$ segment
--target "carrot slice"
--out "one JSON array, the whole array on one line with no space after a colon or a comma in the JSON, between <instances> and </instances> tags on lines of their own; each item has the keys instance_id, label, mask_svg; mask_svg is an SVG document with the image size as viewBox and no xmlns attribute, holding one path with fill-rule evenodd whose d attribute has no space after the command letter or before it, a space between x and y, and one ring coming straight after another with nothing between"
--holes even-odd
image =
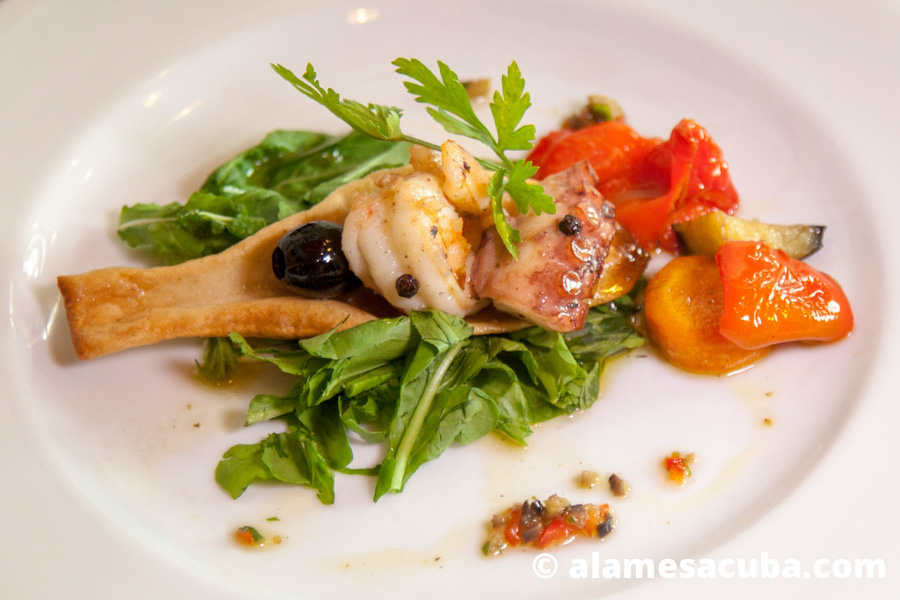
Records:
<instances>
[{"instance_id":1,"label":"carrot slice","mask_svg":"<svg viewBox=\"0 0 900 600\"><path fill-rule=\"evenodd\" d=\"M767 349L743 349L724 337L719 331L723 302L723 289L716 261L710 256L681 256L672 260L650 279L645 294L645 316L649 335L666 359L682 369L700 374L724 374L749 366L767 353Z\"/></svg>"}]
</instances>

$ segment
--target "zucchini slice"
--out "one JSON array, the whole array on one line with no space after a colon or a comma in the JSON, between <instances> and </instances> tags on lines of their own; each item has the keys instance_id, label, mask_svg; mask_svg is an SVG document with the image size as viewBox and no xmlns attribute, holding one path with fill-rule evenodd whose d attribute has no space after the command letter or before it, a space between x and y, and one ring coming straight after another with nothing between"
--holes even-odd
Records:
<instances>
[{"instance_id":1,"label":"zucchini slice","mask_svg":"<svg viewBox=\"0 0 900 600\"><path fill-rule=\"evenodd\" d=\"M822 248L825 226L803 225L784 225L763 223L757 220L747 220L728 215L720 211L716 211L674 226L686 254L713 256L723 244L729 241L761 241L773 248L781 249L793 258L802 259Z\"/></svg>"}]
</instances>

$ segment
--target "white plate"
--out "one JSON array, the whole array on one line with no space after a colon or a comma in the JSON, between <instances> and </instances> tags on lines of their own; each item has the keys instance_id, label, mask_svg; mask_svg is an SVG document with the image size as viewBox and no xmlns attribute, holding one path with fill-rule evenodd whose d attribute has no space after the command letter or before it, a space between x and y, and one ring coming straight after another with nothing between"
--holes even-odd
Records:
<instances>
[{"instance_id":1,"label":"white plate","mask_svg":"<svg viewBox=\"0 0 900 600\"><path fill-rule=\"evenodd\" d=\"M895 384L897 318L889 308L898 290L888 242L898 215L889 157L897 154L898 3L736 4L681 2L456 2L432 7L406 0L348 3L159 2L147 4L7 0L0 5L0 154L4 272L10 310L0 362L7 391L0 410L4 595L11 597L160 598L396 597L429 596L591 597L619 591L641 598L667 589L754 598L763 590L826 598L863 590L868 598L886 597L896 585L898 527L892 504L898 493L890 460L897 456ZM217 459L232 444L261 438L261 430L238 427L256 385L246 380L227 388L203 387L191 374L198 345L172 342L80 364L73 356L55 288L55 276L120 264L143 264L114 238L113 222L122 203L183 201L215 165L277 128L343 129L339 122L286 85L266 65L276 61L300 71L311 60L325 83L352 98L406 107L405 128L432 139L442 135L406 95L389 62L399 56L446 61L464 77L498 76L513 58L520 64L532 95L531 120L545 133L592 91L617 96L638 131L663 137L685 115L701 121L723 147L742 198L742 214L772 221L826 223L826 248L810 261L843 282L859 321L852 338L832 346L782 349L746 373L726 378L687 377L641 351L615 363L606 374L601 401L585 415L540 426L523 452L490 440L450 451L415 474L403 494L371 504L371 481L339 477L335 506L322 507L308 489L254 488L232 502L211 479ZM603 544L576 543L556 551L561 571L546 580L532 573L534 553L512 551L490 561L479 554L486 520L516 501L557 492L573 500L612 503L621 525ZM576 579L567 570L597 559L716 559L726 566L716 579L662 581ZM728 560L760 561L762 556L797 561L810 573L816 559L879 559L886 567L885 579L842 578L844 562L830 579L727 579ZM578 489L574 479L585 468L625 474L635 492L625 501ZM663 482L658 461L672 450L694 451L702 458L688 487L674 490ZM245 523L285 540L262 553L237 549L228 535Z\"/></svg>"}]
</instances>

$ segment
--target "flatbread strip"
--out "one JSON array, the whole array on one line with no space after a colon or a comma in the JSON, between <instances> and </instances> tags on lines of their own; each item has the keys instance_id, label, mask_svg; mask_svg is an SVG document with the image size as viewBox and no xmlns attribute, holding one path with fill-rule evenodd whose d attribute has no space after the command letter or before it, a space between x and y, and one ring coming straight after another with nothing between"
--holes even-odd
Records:
<instances>
[{"instance_id":1,"label":"flatbread strip","mask_svg":"<svg viewBox=\"0 0 900 600\"><path fill-rule=\"evenodd\" d=\"M236 332L245 336L275 339L299 339L319 334L338 326L348 328L367 321L400 314L383 299L363 289L338 299L328 300L308 299L293 294L275 276L271 267L272 252L284 234L307 222L321 220L343 223L360 189L349 188L345 193L335 193L309 210L276 222L220 253L172 266L143 269L122 267L101 269L78 275L60 276L57 281L63 300L74 348L79 358L84 360L169 339L192 337L217 337ZM499 333L524 328L529 323L492 309L487 309L467 319L477 334Z\"/></svg>"}]
</instances>

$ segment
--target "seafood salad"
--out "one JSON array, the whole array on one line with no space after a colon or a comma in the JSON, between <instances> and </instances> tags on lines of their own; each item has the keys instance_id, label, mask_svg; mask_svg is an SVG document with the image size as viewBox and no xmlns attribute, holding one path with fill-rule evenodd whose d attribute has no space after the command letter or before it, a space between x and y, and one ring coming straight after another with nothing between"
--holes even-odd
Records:
<instances>
[{"instance_id":1,"label":"seafood salad","mask_svg":"<svg viewBox=\"0 0 900 600\"><path fill-rule=\"evenodd\" d=\"M375 497L400 492L416 469L456 444L468 444L492 432L523 446L536 423L587 409L596 401L605 362L649 341L675 366L698 373L727 373L747 366L782 342L840 340L852 331L852 312L839 284L801 261L822 245L822 227L765 224L736 217L739 202L721 150L702 126L685 118L666 139L642 137L625 122L624 112L609 98L592 96L581 113L538 140L534 126L520 124L530 101L517 65L511 63L490 103L493 129L479 120L464 84L443 62L435 73L416 59L394 61L409 91L452 136L438 145L411 136L400 129L400 109L346 100L321 85L311 64L301 77L279 65L272 66L289 84L345 121L354 131L344 136L278 130L216 171L186 203L136 205L122 209L118 234L127 245L153 253L167 265L145 269L113 267L58 279L76 352L84 360L173 338L207 338L201 374L221 380L245 358L269 363L297 379L284 396L258 395L250 401L246 425L281 420L287 428L228 450L216 468L216 480L235 499L255 482L275 481L311 487L323 503L333 503L336 473L376 477ZM384 451L377 465L355 465L350 439L380 445ZM667 256L668 264L646 284L643 273L651 256ZM495 153L493 161L475 156L459 136Z\"/></svg>"}]
</instances>

